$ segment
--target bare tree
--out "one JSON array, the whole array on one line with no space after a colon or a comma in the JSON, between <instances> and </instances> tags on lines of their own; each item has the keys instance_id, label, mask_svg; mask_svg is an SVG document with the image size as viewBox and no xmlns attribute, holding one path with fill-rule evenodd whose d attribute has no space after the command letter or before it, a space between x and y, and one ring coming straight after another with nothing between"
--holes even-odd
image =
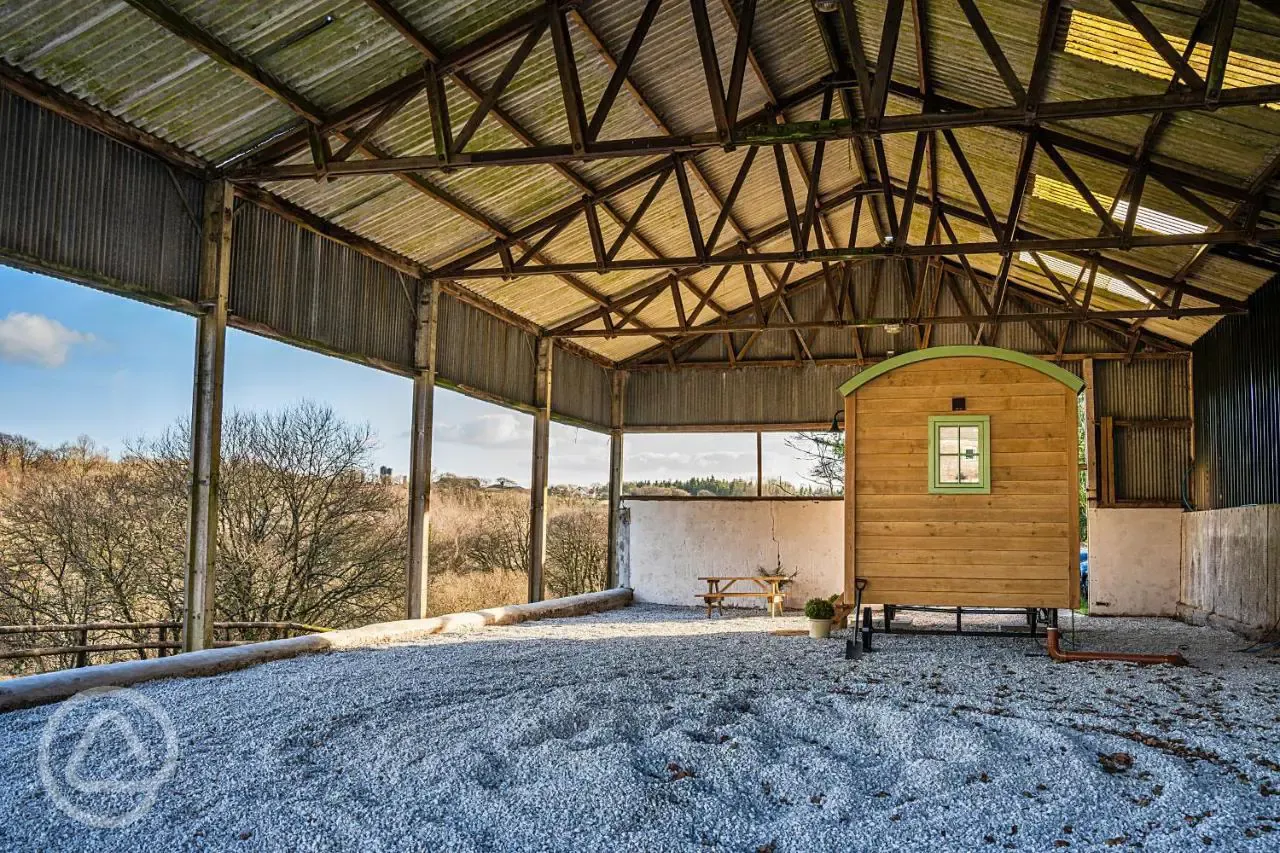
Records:
<instances>
[{"instance_id":1,"label":"bare tree","mask_svg":"<svg viewBox=\"0 0 1280 853\"><path fill-rule=\"evenodd\" d=\"M530 525L529 494L515 489L490 493L481 510L463 535L463 551L468 570L489 572L500 571L529 573Z\"/></svg>"},{"instance_id":2,"label":"bare tree","mask_svg":"<svg viewBox=\"0 0 1280 853\"><path fill-rule=\"evenodd\" d=\"M333 626L358 625L397 614L403 594L407 513L402 496L372 475L373 454L378 446L370 426L345 423L331 408L306 401L272 413L233 413L223 422L216 602L219 617L231 621L295 621ZM167 470L186 463L188 429L180 424L146 446L147 455Z\"/></svg>"},{"instance_id":3,"label":"bare tree","mask_svg":"<svg viewBox=\"0 0 1280 853\"><path fill-rule=\"evenodd\" d=\"M172 588L181 589L182 567L181 538L160 527L171 514L165 506L173 501L150 486L142 469L129 463L110 464L83 442L70 452L51 456L58 464L46 464L39 476L28 476L0 505L0 621L19 624L78 623L102 621L129 622L179 618L181 599L165 593ZM141 631L119 632L120 638L136 643L146 639ZM66 635L60 642L75 644L78 638Z\"/></svg>"},{"instance_id":4,"label":"bare tree","mask_svg":"<svg viewBox=\"0 0 1280 853\"><path fill-rule=\"evenodd\" d=\"M407 512L403 490L380 482L370 471L376 443L369 427L345 423L330 409L306 402L269 414L232 413L224 423L215 619L233 621L293 621L341 627L397 616L403 596ZM38 453L28 441L7 437L0 444L11 466L16 456L27 472L0 492L0 624L178 621L183 612L189 482L188 429L181 423L154 440L131 443L121 461L110 461L87 440ZM72 645L74 636L57 641Z\"/></svg>"},{"instance_id":5,"label":"bare tree","mask_svg":"<svg viewBox=\"0 0 1280 853\"><path fill-rule=\"evenodd\" d=\"M608 534L607 529L607 506L579 502L551 515L548 521L546 585L554 596L574 595L604 589L607 581Z\"/></svg>"},{"instance_id":6,"label":"bare tree","mask_svg":"<svg viewBox=\"0 0 1280 853\"><path fill-rule=\"evenodd\" d=\"M821 431L792 433L785 441L786 446L796 452L810 464L806 479L829 494L839 494L843 493L845 449L845 436L843 432L830 432Z\"/></svg>"}]
</instances>

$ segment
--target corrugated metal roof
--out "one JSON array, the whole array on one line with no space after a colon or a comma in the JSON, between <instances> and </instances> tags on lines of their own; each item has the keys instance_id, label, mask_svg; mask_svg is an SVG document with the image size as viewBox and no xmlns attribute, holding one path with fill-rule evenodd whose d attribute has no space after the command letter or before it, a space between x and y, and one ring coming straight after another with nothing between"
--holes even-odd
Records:
<instances>
[{"instance_id":1,"label":"corrugated metal roof","mask_svg":"<svg viewBox=\"0 0 1280 853\"><path fill-rule=\"evenodd\" d=\"M111 0L25 0L0 7L0 55L6 61L137 126L215 163L301 124L289 107L168 32L132 6ZM567 165L470 169L405 177L375 176L267 185L268 190L321 217L428 267L438 267L647 164L645 158L619 158ZM362 0L170 0L171 9L271 74L327 116L420 69L425 57ZM600 138L703 132L713 126L689 4L673 0L663 4L629 75L645 102L624 87ZM1248 184L1280 148L1280 112L1258 106L1175 114L1152 151L1154 161L1210 170ZM754 59L744 83L741 111L744 116L812 83L832 70L812 4L760 0L752 40ZM554 326L657 279L661 270L468 282L465 286L538 325ZM980 107L1007 105L1012 99L956 3L931 3L924 6L930 81L936 94ZM545 32L498 104L521 128L515 133L490 114L468 150L566 142L568 137L550 37ZM601 0L569 14L568 25L587 111L591 112L613 72L595 41L614 57L622 55L645 0ZM395 7L444 56L540 4L538 0L396 0ZM1163 93L1168 82L1145 72L1058 50L1052 58L1046 100ZM1258 289L1266 273L1238 261L1182 247L1104 253L1167 277L1196 259L1186 279L1198 288L1239 299ZM955 133L999 215L1008 209L1021 136L1012 129L968 128ZM1033 0L977 1L1017 76L1026 83L1034 59L1041 4ZM750 234L784 220L772 151L762 149L734 209L734 220ZM691 184L704 235L715 221L719 209L702 180L722 199L732 184L744 151L707 151L691 159ZM636 233L662 254L692 254L675 181L670 179ZM373 149L391 157L433 150L426 97L419 96L371 138ZM1089 212L1033 196L1024 207L1023 227L1048 235L1087 235L1099 225ZM1243 5L1232 50L1269 61L1280 59L1280 26L1259 9ZM1137 146L1149 125L1147 116L1064 122L1074 133L1112 145ZM828 143L819 190L827 199L859 183L861 170L847 142ZM1189 33L1201 11L1197 1L1138 4L1161 30L1181 39ZM723 74L728 76L736 33L737 4L722 0L706 4ZM940 144L938 183L942 199L971 211L979 209L952 156ZM545 258L557 262L591 262L593 253L580 219L545 248ZM517 47L518 39L464 65L472 89L488 89ZM918 82L915 26L907 9L895 59L894 80L914 88ZM1064 151L1085 182L1102 193L1117 194L1123 169ZM876 60L885 0L856 0L858 27L868 57ZM1143 206L1202 223L1206 218L1183 199L1148 180ZM1213 325L1210 317L1150 320L1144 328L1186 344ZM645 195L642 185L611 201L599 218L608 241ZM914 142L909 133L885 136L886 155L897 184L905 183ZM583 345L609 359L630 358L656 342L638 338L590 339ZM815 146L806 143L784 152L788 177L802 201ZM735 270L716 291L716 306L730 311L751 303L744 275ZM852 219L852 203L823 211L822 234L844 244ZM452 78L445 85L456 130L474 110L474 96ZM638 320L653 327L676 324L675 305L665 297L648 305ZM1080 0L1070 8L1119 22L1115 7L1102 0ZM1018 264L1016 278L1056 299L1056 292L1037 270ZM1022 347L1039 346L1038 336L1026 327L1008 327L999 334ZM959 240L991 240L984 228L952 218ZM787 110L791 122L817 119L816 98ZM876 240L868 199L857 237L860 246ZM918 102L893 96L890 114L917 112ZM1033 172L1064 179L1046 157L1038 155ZM619 254L626 259L650 256L634 239ZM998 256L975 256L974 268L994 273ZM921 240L928 216L918 207L911 236ZM716 273L707 269L693 275L694 286L706 288ZM1098 294L1098 307L1125 307L1126 303ZM698 299L693 288L680 286L687 303ZM763 248L787 248L785 235ZM957 334L953 327L935 332L940 340ZM720 245L739 238L730 225ZM795 278L817 268L798 264ZM1221 211L1231 205L1206 196ZM711 309L698 322L718 319Z\"/></svg>"}]
</instances>

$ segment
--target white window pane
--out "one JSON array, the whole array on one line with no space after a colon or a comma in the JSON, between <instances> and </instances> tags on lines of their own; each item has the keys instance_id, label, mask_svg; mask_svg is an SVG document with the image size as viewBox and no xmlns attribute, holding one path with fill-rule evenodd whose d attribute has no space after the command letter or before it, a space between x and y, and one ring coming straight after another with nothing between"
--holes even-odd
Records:
<instances>
[{"instance_id":1,"label":"white window pane","mask_svg":"<svg viewBox=\"0 0 1280 853\"><path fill-rule=\"evenodd\" d=\"M945 484L955 484L960 482L960 460L955 456L942 456L939 460L939 482Z\"/></svg>"},{"instance_id":2,"label":"white window pane","mask_svg":"<svg viewBox=\"0 0 1280 853\"><path fill-rule=\"evenodd\" d=\"M979 426L967 426L960 428L959 445L961 454L968 455L977 455L979 451L979 443L980 431Z\"/></svg>"},{"instance_id":3,"label":"white window pane","mask_svg":"<svg viewBox=\"0 0 1280 853\"><path fill-rule=\"evenodd\" d=\"M959 461L960 481L966 483L978 483L980 480L980 465L979 460L976 456L972 458L961 458Z\"/></svg>"},{"instance_id":4,"label":"white window pane","mask_svg":"<svg viewBox=\"0 0 1280 853\"><path fill-rule=\"evenodd\" d=\"M939 430L939 452L942 454L958 455L960 448L960 428L943 426Z\"/></svg>"}]
</instances>

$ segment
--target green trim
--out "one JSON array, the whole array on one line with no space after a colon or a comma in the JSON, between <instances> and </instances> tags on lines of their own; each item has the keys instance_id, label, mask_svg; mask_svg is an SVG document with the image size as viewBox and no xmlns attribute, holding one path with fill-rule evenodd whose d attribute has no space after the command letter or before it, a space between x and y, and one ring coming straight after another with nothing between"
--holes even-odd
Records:
<instances>
[{"instance_id":1,"label":"green trim","mask_svg":"<svg viewBox=\"0 0 1280 853\"><path fill-rule=\"evenodd\" d=\"M949 415L929 416L929 494L991 494L990 430L990 415L974 415L957 414ZM943 484L939 482L938 462L939 458L938 436L940 428L950 426L975 425L979 425L980 480L976 483L967 485L959 484Z\"/></svg>"},{"instance_id":2,"label":"green trim","mask_svg":"<svg viewBox=\"0 0 1280 853\"><path fill-rule=\"evenodd\" d=\"M961 357L980 357L1000 360L1031 368L1062 383L1078 394L1084 387L1084 381L1058 366L1035 356L1003 348L979 346L942 346L922 349L902 354L886 360L860 372L840 386L839 391L844 396L848 396L867 383L884 374L907 365L934 359Z\"/></svg>"}]
</instances>

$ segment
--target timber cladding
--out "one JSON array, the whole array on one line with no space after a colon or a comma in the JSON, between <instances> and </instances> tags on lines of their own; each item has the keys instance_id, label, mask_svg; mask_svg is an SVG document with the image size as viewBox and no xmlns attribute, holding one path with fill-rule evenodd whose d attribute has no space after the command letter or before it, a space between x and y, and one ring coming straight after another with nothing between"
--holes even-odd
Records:
<instances>
[{"instance_id":1,"label":"timber cladding","mask_svg":"<svg viewBox=\"0 0 1280 853\"><path fill-rule=\"evenodd\" d=\"M1027 359L1008 360L1004 351L994 350L995 355L904 356L900 366L885 362L871 379L858 378L845 385L846 469L845 594L852 600L853 578L866 579L863 604L1029 607L1074 607L1078 605L1078 388ZM941 493L930 485L932 418L986 416L989 444L984 487L969 493ZM953 348L965 353L984 348Z\"/></svg>"}]
</instances>

